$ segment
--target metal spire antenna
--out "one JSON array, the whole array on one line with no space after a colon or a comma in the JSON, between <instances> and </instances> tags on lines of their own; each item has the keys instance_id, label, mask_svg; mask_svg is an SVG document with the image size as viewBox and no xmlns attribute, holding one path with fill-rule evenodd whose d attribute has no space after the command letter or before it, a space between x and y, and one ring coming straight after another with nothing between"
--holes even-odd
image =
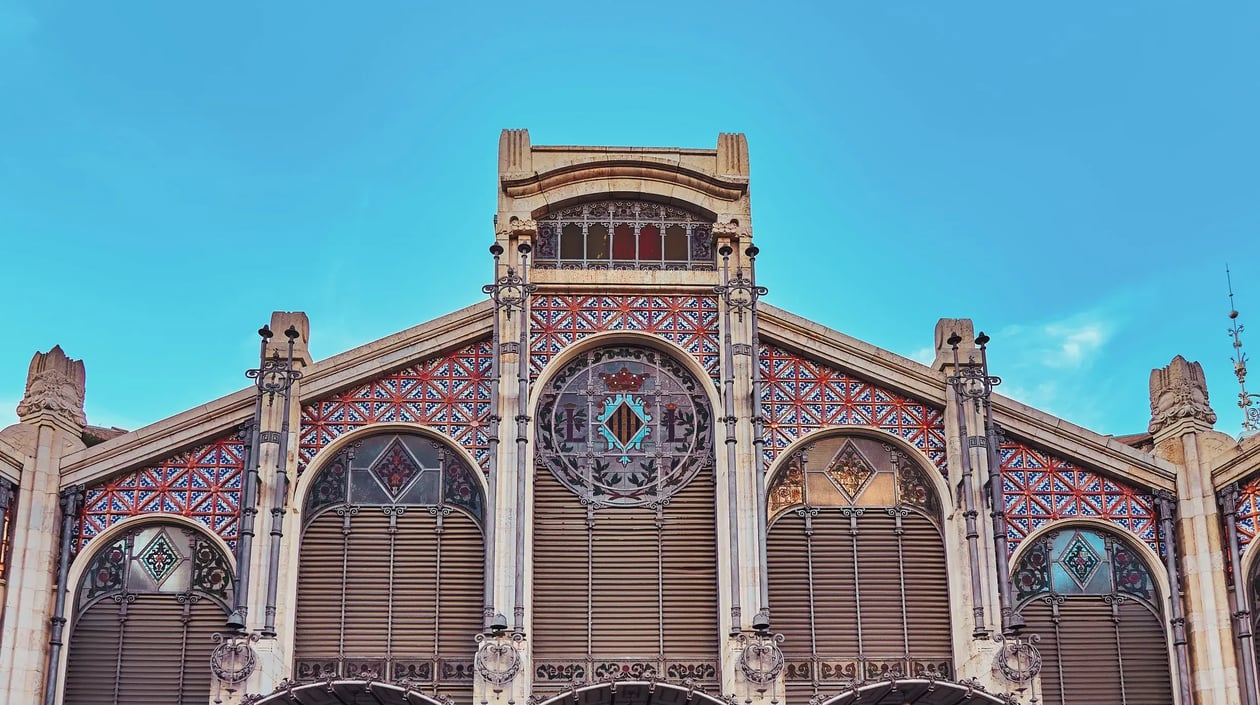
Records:
<instances>
[{"instance_id":1,"label":"metal spire antenna","mask_svg":"<svg viewBox=\"0 0 1260 705\"><path fill-rule=\"evenodd\" d=\"M1247 372L1246 365L1248 358L1242 349L1241 334L1245 327L1237 322L1239 313L1234 304L1234 296L1230 271L1227 264L1226 269L1230 306L1229 317L1231 321L1229 332L1233 339L1234 354L1231 359L1234 366L1234 372L1240 384L1240 389L1238 405L1245 415L1242 423L1243 435L1249 435L1260 430L1260 409L1254 405L1253 399L1260 398L1258 394L1248 393L1245 382Z\"/></svg>"}]
</instances>

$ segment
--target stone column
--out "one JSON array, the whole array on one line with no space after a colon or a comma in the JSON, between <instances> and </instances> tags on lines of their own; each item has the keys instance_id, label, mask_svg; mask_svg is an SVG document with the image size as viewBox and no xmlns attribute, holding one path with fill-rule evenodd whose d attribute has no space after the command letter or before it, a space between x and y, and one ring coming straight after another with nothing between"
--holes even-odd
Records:
<instances>
[{"instance_id":1,"label":"stone column","mask_svg":"<svg viewBox=\"0 0 1260 705\"><path fill-rule=\"evenodd\" d=\"M47 353L35 353L29 369L24 398L17 408L19 423L0 431L0 436L26 455L18 488L17 509L10 527L12 540L10 578L5 595L5 618L0 646L0 703L43 703L52 624L62 520L59 471L61 456L85 448L81 435L87 422L83 410L85 371L82 361L69 359L58 345Z\"/></svg>"},{"instance_id":2,"label":"stone column","mask_svg":"<svg viewBox=\"0 0 1260 705\"><path fill-rule=\"evenodd\" d=\"M971 401L959 398L950 385L944 412L950 495L941 498L945 519L944 532L950 594L953 598L951 621L956 668L953 680L976 679L990 691L1001 692L1013 689L1012 685L997 679L993 665L998 646L990 637L1000 629L1000 607L996 582L997 569L993 552L984 483L988 473L984 442L984 420ZM958 374L961 368L979 364L973 321L969 319L939 319L935 329L936 358L933 366L949 377ZM957 366L949 339L955 334L962 339L958 341Z\"/></svg>"},{"instance_id":3,"label":"stone column","mask_svg":"<svg viewBox=\"0 0 1260 705\"><path fill-rule=\"evenodd\" d=\"M283 678L291 677L294 615L298 566L291 557L297 555L297 545L300 541L301 507L292 494L297 478L298 447L300 434L301 380L299 375L291 384L287 418L283 393L277 392L273 398L264 393L261 417L257 419L259 438L257 464L258 476L258 502L250 577L247 631L259 633L269 621L273 621L276 633L273 637L264 636L254 646L258 656L258 669L237 691L238 695L246 692L269 693ZM267 348L266 357L284 362L288 355L288 340L284 332L292 326L298 332L293 351L293 369L299 373L310 365L309 341L310 325L305 312L272 312L269 327L275 333ZM276 582L275 613L271 620L267 616L268 584L273 574ZM273 519L280 517L282 534L278 546L273 547L271 539ZM278 492L277 483L284 484L283 492ZM284 480L278 473L279 468L284 470Z\"/></svg>"},{"instance_id":4,"label":"stone column","mask_svg":"<svg viewBox=\"0 0 1260 705\"><path fill-rule=\"evenodd\" d=\"M1174 643L1174 653L1181 651L1192 675L1178 672L1187 666L1175 666L1174 677L1179 680L1182 705L1239 704L1238 675L1230 622L1230 598L1225 581L1224 564L1225 546L1206 449L1220 443L1223 435L1212 430L1216 417L1210 406L1201 364L1177 356L1164 368L1153 370L1150 377L1151 421L1149 429L1153 436L1156 454L1181 466L1176 481L1175 536L1166 537L1178 550L1184 624L1172 624L1175 643L1184 631L1188 642L1184 647ZM1179 598L1172 594L1164 606L1166 618L1176 619L1172 601Z\"/></svg>"}]
</instances>

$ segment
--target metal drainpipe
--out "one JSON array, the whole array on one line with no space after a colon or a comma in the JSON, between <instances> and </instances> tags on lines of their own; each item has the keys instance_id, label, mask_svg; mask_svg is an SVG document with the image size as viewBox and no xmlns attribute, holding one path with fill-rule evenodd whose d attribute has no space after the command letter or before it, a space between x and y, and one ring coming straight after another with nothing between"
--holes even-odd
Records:
<instances>
[{"instance_id":1,"label":"metal drainpipe","mask_svg":"<svg viewBox=\"0 0 1260 705\"><path fill-rule=\"evenodd\" d=\"M51 624L50 649L44 692L44 705L55 705L64 629L66 624L65 611L66 596L68 591L67 584L74 524L82 504L84 493L84 485L78 485L62 491L60 498L60 505L62 512L62 522L60 548L57 572L57 587L53 615L50 620Z\"/></svg>"},{"instance_id":2,"label":"metal drainpipe","mask_svg":"<svg viewBox=\"0 0 1260 705\"><path fill-rule=\"evenodd\" d=\"M278 455L276 461L276 484L272 510L272 523L270 534L270 550L268 572L268 581L262 637L275 637L277 633L275 628L281 541L283 534L283 521L288 493L287 454L290 425L291 397L292 381L300 377L301 373L293 370L293 357L295 340L298 334L295 328L291 326L284 332L289 339L285 374L287 375L283 390L284 397Z\"/></svg>"},{"instance_id":3,"label":"metal drainpipe","mask_svg":"<svg viewBox=\"0 0 1260 705\"><path fill-rule=\"evenodd\" d=\"M1009 570L1009 555L1004 493L998 428L993 419L992 401L990 392L983 397L985 436L985 442L988 464L990 499L990 509L993 528L993 537L1001 613L1001 630L1004 635L1018 634L1025 626L1024 618L1013 611ZM990 377L985 344L987 340L982 332L978 337L983 377L992 384L996 384L996 378Z\"/></svg>"},{"instance_id":4,"label":"metal drainpipe","mask_svg":"<svg viewBox=\"0 0 1260 705\"><path fill-rule=\"evenodd\" d=\"M768 290L757 286L755 278L755 259L760 249L751 244L745 251L749 259L749 279L752 292L750 307L750 325L751 331L750 350L752 411L754 460L757 502L757 521L760 570L760 610L762 621L768 628L771 611L768 582L768 502L766 482L766 467L764 449L764 431L761 402L762 381L760 373L759 336L757 300Z\"/></svg>"},{"instance_id":5,"label":"metal drainpipe","mask_svg":"<svg viewBox=\"0 0 1260 705\"><path fill-rule=\"evenodd\" d=\"M1241 549L1237 528L1237 505L1240 490L1236 482L1217 493L1218 503L1225 518L1229 561L1234 580L1231 601L1232 617L1236 625L1236 642L1239 660L1243 667L1239 679L1244 705L1257 705L1257 668L1246 580L1242 574ZM1171 528L1164 528L1165 535L1168 539L1170 585L1178 586L1172 590L1176 596L1179 592L1179 577L1175 570L1176 566L1171 557L1173 545ZM1175 633L1179 628L1180 634L1179 669L1181 669L1185 640L1184 618L1174 625ZM1179 598L1174 606L1174 619L1181 618ZM1172 502L1171 493L1166 493ZM1168 522L1171 527L1171 516ZM1164 518L1161 514L1161 524Z\"/></svg>"},{"instance_id":6,"label":"metal drainpipe","mask_svg":"<svg viewBox=\"0 0 1260 705\"><path fill-rule=\"evenodd\" d=\"M528 344L529 321L528 316L528 302L530 286L528 279L528 256L532 248L528 243L520 243L517 248L520 255L520 275L522 279L522 293L518 361L518 406L516 420L517 435L516 440L517 449L516 468L517 505L515 529L516 547L514 603L514 635L524 635L523 621L524 611L524 568L526 473L527 468L528 436L529 351Z\"/></svg>"},{"instance_id":7,"label":"metal drainpipe","mask_svg":"<svg viewBox=\"0 0 1260 705\"><path fill-rule=\"evenodd\" d=\"M240 533L237 546L237 583L234 598L233 612L229 615L226 625L231 630L245 631L247 624L253 541L256 529L258 481L259 437L261 422L263 393L260 389L257 393L253 420L249 427L249 443L245 460L245 472L240 511ZM260 370L265 366L268 337L260 329Z\"/></svg>"},{"instance_id":8,"label":"metal drainpipe","mask_svg":"<svg viewBox=\"0 0 1260 705\"><path fill-rule=\"evenodd\" d=\"M734 404L733 358L730 307L729 301L723 301L724 344L723 349L723 401L726 436L725 441L727 453L727 485L728 501L727 506L730 549L731 635L742 633L741 582L739 578L740 563L737 510L737 493L736 420ZM733 250L729 245L723 245L719 251L723 260L723 285L718 288L719 293L725 294L729 292L730 279L729 272L729 258Z\"/></svg>"},{"instance_id":9,"label":"metal drainpipe","mask_svg":"<svg viewBox=\"0 0 1260 705\"><path fill-rule=\"evenodd\" d=\"M492 405L487 440L488 459L487 464L488 488L486 506L485 534L483 628L488 630L495 614L494 604L494 573L496 550L497 455L500 443L498 406L500 394L500 349L501 341L500 306L495 294L494 299L490 383L490 401ZM490 249L494 258L494 279L497 285L499 279L498 271L502 249L496 245ZM492 283L486 293L493 293L496 285Z\"/></svg>"},{"instance_id":10,"label":"metal drainpipe","mask_svg":"<svg viewBox=\"0 0 1260 705\"><path fill-rule=\"evenodd\" d=\"M974 625L972 635L973 639L984 638L989 634L985 626L978 542L979 536L977 521L978 513L974 494L970 441L968 433L965 408L965 401L954 384L955 388L955 400L959 429L960 447L961 477L966 535L969 556ZM953 354L955 375L959 369L957 340L951 344ZM999 561L1004 559L998 556Z\"/></svg>"}]
</instances>

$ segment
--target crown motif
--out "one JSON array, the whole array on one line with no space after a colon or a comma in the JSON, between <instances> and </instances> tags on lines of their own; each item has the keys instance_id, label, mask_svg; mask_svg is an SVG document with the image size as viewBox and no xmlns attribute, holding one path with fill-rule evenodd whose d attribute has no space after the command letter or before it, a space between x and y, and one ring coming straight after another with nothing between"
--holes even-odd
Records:
<instances>
[{"instance_id":1,"label":"crown motif","mask_svg":"<svg viewBox=\"0 0 1260 705\"><path fill-rule=\"evenodd\" d=\"M599 374L610 392L637 392L649 376L647 373L641 374L635 374L630 372L627 367L623 366L617 373L611 375L603 373Z\"/></svg>"}]
</instances>

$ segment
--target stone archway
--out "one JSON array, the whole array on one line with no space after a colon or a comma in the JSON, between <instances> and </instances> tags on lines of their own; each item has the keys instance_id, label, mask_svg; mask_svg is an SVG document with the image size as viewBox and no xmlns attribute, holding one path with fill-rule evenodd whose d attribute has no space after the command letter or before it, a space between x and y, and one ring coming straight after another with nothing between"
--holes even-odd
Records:
<instances>
[{"instance_id":1,"label":"stone archway","mask_svg":"<svg viewBox=\"0 0 1260 705\"><path fill-rule=\"evenodd\" d=\"M729 700L715 696L697 687L650 680L635 680L627 679L576 686L544 699L538 699L538 705L640 705L732 705Z\"/></svg>"},{"instance_id":2,"label":"stone archway","mask_svg":"<svg viewBox=\"0 0 1260 705\"><path fill-rule=\"evenodd\" d=\"M908 678L866 684L831 697L820 699L817 705L939 705L979 705L987 703L1003 705L1015 705L1020 701L1010 694L994 694L985 691L983 687L975 683L945 681L919 678Z\"/></svg>"},{"instance_id":3,"label":"stone archway","mask_svg":"<svg viewBox=\"0 0 1260 705\"><path fill-rule=\"evenodd\" d=\"M411 687L362 679L331 679L299 684L286 680L274 691L267 695L246 695L240 705L344 705L449 705L449 700L438 699L420 692Z\"/></svg>"}]
</instances>

